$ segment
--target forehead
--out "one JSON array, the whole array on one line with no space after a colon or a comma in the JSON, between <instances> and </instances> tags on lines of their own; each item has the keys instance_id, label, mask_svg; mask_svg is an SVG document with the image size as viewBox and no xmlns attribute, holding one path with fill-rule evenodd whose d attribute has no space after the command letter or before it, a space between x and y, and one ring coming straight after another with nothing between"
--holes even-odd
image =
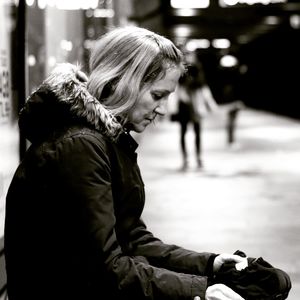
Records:
<instances>
[{"instance_id":1,"label":"forehead","mask_svg":"<svg viewBox=\"0 0 300 300\"><path fill-rule=\"evenodd\" d=\"M173 92L175 89L179 79L182 73L181 69L177 67L173 67L167 69L164 77L158 80L153 82L153 84L151 88L151 90L165 90L171 92Z\"/></svg>"}]
</instances>

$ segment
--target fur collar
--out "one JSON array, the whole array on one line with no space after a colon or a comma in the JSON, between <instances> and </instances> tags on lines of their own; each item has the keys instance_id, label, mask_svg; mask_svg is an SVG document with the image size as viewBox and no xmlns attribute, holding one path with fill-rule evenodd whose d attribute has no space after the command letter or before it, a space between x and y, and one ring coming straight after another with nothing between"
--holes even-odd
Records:
<instances>
[{"instance_id":1,"label":"fur collar","mask_svg":"<svg viewBox=\"0 0 300 300\"><path fill-rule=\"evenodd\" d=\"M84 124L94 129L99 131L106 136L114 140L118 137L123 130L121 125L111 113L95 98L88 92L84 79L80 74L80 68L71 64L65 63L58 65L37 89L27 100L19 115L19 123L20 129L26 138L32 142L44 140L50 134L58 129L69 125Z\"/></svg>"}]
</instances>

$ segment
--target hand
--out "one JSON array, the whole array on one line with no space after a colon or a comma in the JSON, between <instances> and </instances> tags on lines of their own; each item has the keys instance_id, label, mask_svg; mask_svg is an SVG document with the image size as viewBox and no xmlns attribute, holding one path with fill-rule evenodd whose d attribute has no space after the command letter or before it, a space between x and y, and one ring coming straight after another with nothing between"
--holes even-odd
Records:
<instances>
[{"instance_id":1,"label":"hand","mask_svg":"<svg viewBox=\"0 0 300 300\"><path fill-rule=\"evenodd\" d=\"M215 284L213 285L208 287L206 291L205 298L205 300L245 300L240 295L235 292L230 288L223 284Z\"/></svg>"},{"instance_id":2,"label":"hand","mask_svg":"<svg viewBox=\"0 0 300 300\"><path fill-rule=\"evenodd\" d=\"M237 263L244 262L247 258L239 256L239 255L223 253L223 254L218 255L215 259L213 265L213 271L214 273L218 272L218 271L222 265L222 264L226 262L233 261Z\"/></svg>"}]
</instances>

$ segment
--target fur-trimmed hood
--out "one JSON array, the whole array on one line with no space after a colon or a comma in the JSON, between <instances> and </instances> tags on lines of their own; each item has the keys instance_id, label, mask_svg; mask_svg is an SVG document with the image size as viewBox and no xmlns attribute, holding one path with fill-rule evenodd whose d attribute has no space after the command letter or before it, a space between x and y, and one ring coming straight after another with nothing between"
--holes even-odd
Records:
<instances>
[{"instance_id":1,"label":"fur-trimmed hood","mask_svg":"<svg viewBox=\"0 0 300 300\"><path fill-rule=\"evenodd\" d=\"M122 131L122 126L100 102L87 91L85 78L81 75L80 68L68 63L64 63L58 65L36 90L30 95L21 111L19 115L19 126L22 134L31 142L36 142L44 140L48 135L61 128L71 125L83 124L99 131L103 134L112 139L116 139Z\"/></svg>"}]
</instances>

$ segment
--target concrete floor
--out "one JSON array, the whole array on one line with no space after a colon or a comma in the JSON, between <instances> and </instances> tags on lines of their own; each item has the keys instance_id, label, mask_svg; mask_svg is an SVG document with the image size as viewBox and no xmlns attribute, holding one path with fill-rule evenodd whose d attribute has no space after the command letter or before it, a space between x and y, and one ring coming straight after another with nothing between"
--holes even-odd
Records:
<instances>
[{"instance_id":1,"label":"concrete floor","mask_svg":"<svg viewBox=\"0 0 300 300\"><path fill-rule=\"evenodd\" d=\"M181 159L179 148L179 128L177 123L170 123L166 118L159 121L137 137L139 141L139 161L146 188L146 204L143 217L150 230L165 242L177 244L198 251L225 252L232 253L238 249L244 251L248 256L255 257L261 256L275 266L284 270L290 275L293 285L288 300L300 300L300 170L300 122L283 117L246 108L240 112L237 121L236 142L230 147L226 144L225 115L215 115L205 118L203 128L203 154L204 168L200 170L196 168L194 153L192 127L188 132L188 139L190 158L190 168L184 172L180 171Z\"/></svg>"}]
</instances>

